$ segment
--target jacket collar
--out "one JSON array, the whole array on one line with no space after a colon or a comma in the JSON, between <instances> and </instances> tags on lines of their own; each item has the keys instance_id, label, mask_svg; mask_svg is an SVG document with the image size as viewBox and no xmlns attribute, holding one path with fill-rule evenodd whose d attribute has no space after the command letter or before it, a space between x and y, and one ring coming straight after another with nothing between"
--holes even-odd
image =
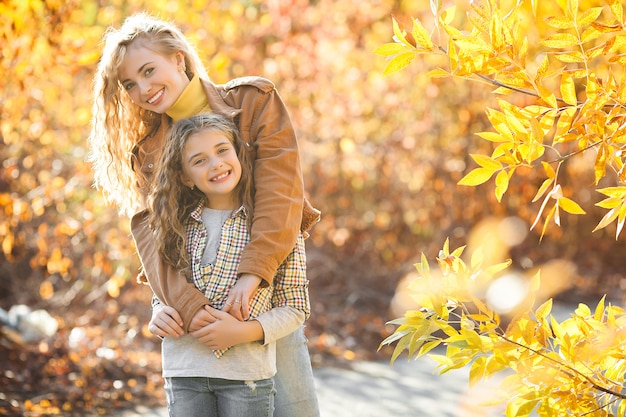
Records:
<instances>
[{"instance_id":1,"label":"jacket collar","mask_svg":"<svg viewBox=\"0 0 626 417\"><path fill-rule=\"evenodd\" d=\"M218 86L210 81L203 79L201 79L202 84L204 89L207 96L208 103L211 110L217 113L227 116L233 120L243 110L232 107L225 102L224 98L220 92L226 91L223 86Z\"/></svg>"}]
</instances>

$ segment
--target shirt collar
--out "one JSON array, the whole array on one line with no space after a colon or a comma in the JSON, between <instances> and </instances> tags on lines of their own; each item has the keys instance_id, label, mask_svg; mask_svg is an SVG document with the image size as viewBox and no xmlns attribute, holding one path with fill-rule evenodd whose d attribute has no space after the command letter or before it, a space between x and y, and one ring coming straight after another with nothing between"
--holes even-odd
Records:
<instances>
[{"instance_id":1,"label":"shirt collar","mask_svg":"<svg viewBox=\"0 0 626 417\"><path fill-rule=\"evenodd\" d=\"M203 202L199 202L198 206L190 213L190 217L195 220L199 222L202 222L202 211L205 206ZM235 210L231 216L232 217L240 216L247 217L247 212L244 206L242 205L236 210Z\"/></svg>"},{"instance_id":2,"label":"shirt collar","mask_svg":"<svg viewBox=\"0 0 626 417\"><path fill-rule=\"evenodd\" d=\"M205 92L199 77L195 74L176 101L166 113L175 121L201 113L210 111L206 93Z\"/></svg>"}]
</instances>

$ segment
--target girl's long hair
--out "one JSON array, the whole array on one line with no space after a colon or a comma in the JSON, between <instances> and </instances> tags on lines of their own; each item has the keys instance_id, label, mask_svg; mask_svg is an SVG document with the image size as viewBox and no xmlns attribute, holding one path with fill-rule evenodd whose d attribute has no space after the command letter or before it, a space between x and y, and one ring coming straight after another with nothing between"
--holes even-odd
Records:
<instances>
[{"instance_id":1,"label":"girl's long hair","mask_svg":"<svg viewBox=\"0 0 626 417\"><path fill-rule=\"evenodd\" d=\"M94 174L94 185L102 190L107 200L116 204L121 212L132 215L144 205L143 196L137 182L142 180L132 168L132 149L144 137L157 130L161 122L161 115L141 108L132 101L119 82L118 70L124 59L128 46L136 40L141 40L144 46L159 54L169 57L178 52L183 52L187 76L191 79L195 74L208 81L208 75L196 51L180 30L172 24L158 19L144 13L129 16L118 30L109 27L103 38L104 44L101 57L94 77L91 131L88 139L90 148L89 161L93 164Z\"/></svg>"},{"instance_id":2,"label":"girl's long hair","mask_svg":"<svg viewBox=\"0 0 626 417\"><path fill-rule=\"evenodd\" d=\"M253 180L253 163L236 126L227 118L218 114L206 113L177 121L168 133L162 158L156 169L154 185L148 199L149 214L149 224L155 234L158 251L161 258L188 276L190 264L188 252L186 248L186 225L190 218L190 214L201 202L208 203L204 194L195 187L191 189L182 182L183 172L183 151L190 136L205 131L216 131L224 134L233 145L241 165L242 171L241 178L234 191L241 205L245 208L247 215L247 225L250 230L253 214L254 187Z\"/></svg>"}]
</instances>

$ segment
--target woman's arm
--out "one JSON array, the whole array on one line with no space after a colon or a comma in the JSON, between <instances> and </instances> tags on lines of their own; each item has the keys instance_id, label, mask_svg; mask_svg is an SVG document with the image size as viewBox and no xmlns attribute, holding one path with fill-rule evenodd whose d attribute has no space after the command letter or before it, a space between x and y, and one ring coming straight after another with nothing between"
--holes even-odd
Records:
<instances>
[{"instance_id":1,"label":"woman's arm","mask_svg":"<svg viewBox=\"0 0 626 417\"><path fill-rule=\"evenodd\" d=\"M278 267L288 255L293 247L300 229L304 202L304 191L299 152L295 133L287 110L279 94L268 80L255 78L251 85L241 85L229 91L235 106L243 109L238 118L242 136L254 149L256 156L254 164L255 206L250 242L244 250L238 272L240 274L250 274L258 276L268 283L272 282Z\"/></svg>"},{"instance_id":2,"label":"woman's arm","mask_svg":"<svg viewBox=\"0 0 626 417\"><path fill-rule=\"evenodd\" d=\"M208 302L205 296L191 283L172 266L161 260L152 231L148 226L146 210L134 215L131 221L131 230L141 262L143 266L145 275L154 294L163 304L173 307L179 314L183 322L183 329L187 331L193 318Z\"/></svg>"}]
</instances>

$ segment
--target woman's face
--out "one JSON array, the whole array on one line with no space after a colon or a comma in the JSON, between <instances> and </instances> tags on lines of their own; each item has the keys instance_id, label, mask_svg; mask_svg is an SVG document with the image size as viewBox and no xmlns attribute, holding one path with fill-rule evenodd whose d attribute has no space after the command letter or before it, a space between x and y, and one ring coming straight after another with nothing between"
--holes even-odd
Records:
<instances>
[{"instance_id":1,"label":"woman's face","mask_svg":"<svg viewBox=\"0 0 626 417\"><path fill-rule=\"evenodd\" d=\"M118 76L121 84L135 104L147 110L162 114L169 110L181 94L189 81L184 71L184 57L181 51L171 56L165 56L143 46L141 42L136 41L127 46L126 54L118 70Z\"/></svg>"}]
</instances>

